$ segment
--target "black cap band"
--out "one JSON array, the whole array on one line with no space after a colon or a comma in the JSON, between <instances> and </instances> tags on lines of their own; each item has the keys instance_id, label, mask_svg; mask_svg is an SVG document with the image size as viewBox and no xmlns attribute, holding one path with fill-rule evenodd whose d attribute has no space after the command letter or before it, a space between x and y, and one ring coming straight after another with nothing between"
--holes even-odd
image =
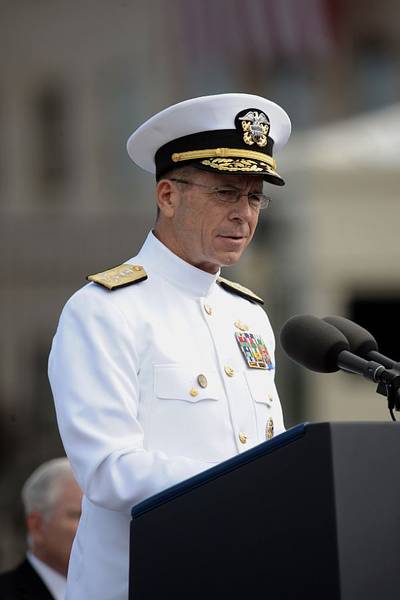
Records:
<instances>
[{"instance_id":1,"label":"black cap band","mask_svg":"<svg viewBox=\"0 0 400 600\"><path fill-rule=\"evenodd\" d=\"M191 158L187 160L174 160L173 156L181 153L184 154L193 151L222 148L227 149L233 149L238 156L243 149L243 156L253 151L243 140L243 136L239 134L237 130L216 130L201 132L177 138L158 149L155 155L156 175L157 180L161 178L163 174L170 170L179 166L183 166L199 160L198 158ZM274 141L268 136L267 144L262 148L255 146L254 151L258 155L260 160L271 162Z\"/></svg>"}]
</instances>

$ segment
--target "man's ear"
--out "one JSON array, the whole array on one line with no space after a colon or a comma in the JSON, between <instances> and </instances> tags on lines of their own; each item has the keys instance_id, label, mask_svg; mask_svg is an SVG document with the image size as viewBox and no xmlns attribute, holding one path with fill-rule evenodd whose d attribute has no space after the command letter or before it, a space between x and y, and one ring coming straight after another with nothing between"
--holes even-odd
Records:
<instances>
[{"instance_id":1,"label":"man's ear","mask_svg":"<svg viewBox=\"0 0 400 600\"><path fill-rule=\"evenodd\" d=\"M26 517L26 526L28 534L34 541L41 541L43 534L43 530L44 520L42 515L38 512L35 511L30 513Z\"/></svg>"},{"instance_id":2,"label":"man's ear","mask_svg":"<svg viewBox=\"0 0 400 600\"><path fill-rule=\"evenodd\" d=\"M167 218L171 218L174 216L176 207L179 201L179 197L177 189L169 180L165 179L161 179L156 186L157 204L159 208L161 214Z\"/></svg>"}]
</instances>

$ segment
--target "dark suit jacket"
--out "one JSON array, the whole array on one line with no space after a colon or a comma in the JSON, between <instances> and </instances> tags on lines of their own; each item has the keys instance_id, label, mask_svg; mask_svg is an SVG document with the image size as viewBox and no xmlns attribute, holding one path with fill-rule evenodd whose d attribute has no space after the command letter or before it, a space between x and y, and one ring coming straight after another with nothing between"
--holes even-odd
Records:
<instances>
[{"instance_id":1,"label":"dark suit jacket","mask_svg":"<svg viewBox=\"0 0 400 600\"><path fill-rule=\"evenodd\" d=\"M54 600L54 598L39 576L33 568L27 559L13 570L0 575L0 600Z\"/></svg>"}]
</instances>

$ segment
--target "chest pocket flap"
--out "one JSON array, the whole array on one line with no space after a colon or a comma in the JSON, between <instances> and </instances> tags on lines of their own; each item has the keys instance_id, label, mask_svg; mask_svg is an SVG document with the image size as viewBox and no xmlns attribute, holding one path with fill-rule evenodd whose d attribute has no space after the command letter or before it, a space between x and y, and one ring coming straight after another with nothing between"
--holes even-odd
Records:
<instances>
[{"instance_id":1,"label":"chest pocket flap","mask_svg":"<svg viewBox=\"0 0 400 600\"><path fill-rule=\"evenodd\" d=\"M222 399L224 393L222 385L217 371L210 369L197 369L188 365L166 365L154 365L154 376L155 396L160 399L171 400L181 400L192 403L196 403L200 401L209 400L216 401Z\"/></svg>"},{"instance_id":2,"label":"chest pocket flap","mask_svg":"<svg viewBox=\"0 0 400 600\"><path fill-rule=\"evenodd\" d=\"M249 389L254 401L258 403L265 404L268 406L272 406L274 401L274 396L275 388L273 375L267 371L245 371L245 376Z\"/></svg>"}]
</instances>

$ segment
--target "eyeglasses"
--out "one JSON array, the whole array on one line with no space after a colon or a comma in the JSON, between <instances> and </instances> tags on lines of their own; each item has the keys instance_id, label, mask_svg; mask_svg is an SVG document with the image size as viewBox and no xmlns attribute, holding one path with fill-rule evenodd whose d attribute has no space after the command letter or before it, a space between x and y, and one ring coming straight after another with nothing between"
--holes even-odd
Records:
<instances>
[{"instance_id":1,"label":"eyeglasses","mask_svg":"<svg viewBox=\"0 0 400 600\"><path fill-rule=\"evenodd\" d=\"M220 203L229 204L234 204L238 202L242 196L247 197L250 207L256 210L264 209L268 207L270 202L270 198L261 192L250 192L246 194L243 194L240 189L232 187L219 187L196 183L177 178L171 178L168 180L183 184L200 187L208 189Z\"/></svg>"}]
</instances>

